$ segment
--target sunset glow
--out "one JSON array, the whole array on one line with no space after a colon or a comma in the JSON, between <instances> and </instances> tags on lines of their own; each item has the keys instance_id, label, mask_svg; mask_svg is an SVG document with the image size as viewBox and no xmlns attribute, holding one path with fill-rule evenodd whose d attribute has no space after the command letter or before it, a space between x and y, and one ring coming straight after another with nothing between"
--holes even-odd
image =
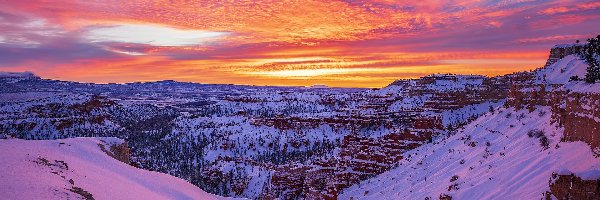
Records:
<instances>
[{"instance_id":1,"label":"sunset glow","mask_svg":"<svg viewBox=\"0 0 600 200\"><path fill-rule=\"evenodd\" d=\"M351 1L154 1L143 0L121 1L32 1L1 1L0 6L0 71L31 71L45 78L103 83L116 82L150 81L170 79L203 83L225 83L259 85L306 85L322 84L341 87L382 87L397 79L418 77L433 73L479 74L491 76L543 67L550 46L559 43L570 43L598 34L600 23L600 2L575 0L545 1L524 0L518 1L439 1L423 0L416 3L405 3L391 0Z\"/></svg>"}]
</instances>

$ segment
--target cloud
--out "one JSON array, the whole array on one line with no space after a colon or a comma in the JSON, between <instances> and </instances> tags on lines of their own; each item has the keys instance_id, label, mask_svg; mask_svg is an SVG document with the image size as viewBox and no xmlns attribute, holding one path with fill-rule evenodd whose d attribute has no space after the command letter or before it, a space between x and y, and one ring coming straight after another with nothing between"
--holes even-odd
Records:
<instances>
[{"instance_id":1,"label":"cloud","mask_svg":"<svg viewBox=\"0 0 600 200\"><path fill-rule=\"evenodd\" d=\"M339 85L381 86L396 78L413 77L435 72L472 73L492 75L530 69L543 65L548 49L556 43L572 42L577 39L583 40L598 33L595 27L600 27L600 3L590 0L541 1L537 0L503 1L459 0L441 1L433 0L407 1L373 0L349 1L226 1L173 1L166 3L143 0L121 1L117 0L87 1L56 0L51 3L41 0L6 2L0 5L0 68L31 70L43 76L59 77L63 79L102 82L169 79L203 82L265 84L311 84L322 83Z\"/></svg>"},{"instance_id":2,"label":"cloud","mask_svg":"<svg viewBox=\"0 0 600 200\"><path fill-rule=\"evenodd\" d=\"M0 69L19 67L25 67L32 70L46 69L57 65L75 62L80 59L98 59L115 58L120 57L120 55L106 49L105 47L81 40L79 32L66 30L62 27L58 25L49 23L46 19L42 19L25 15L14 14L0 11L0 46Z\"/></svg>"},{"instance_id":3,"label":"cloud","mask_svg":"<svg viewBox=\"0 0 600 200\"><path fill-rule=\"evenodd\" d=\"M561 14L571 12L580 12L590 10L595 10L600 8L600 2L590 2L586 3L575 3L572 5L562 6L552 7L545 9L540 12L541 14L550 15Z\"/></svg>"},{"instance_id":4,"label":"cloud","mask_svg":"<svg viewBox=\"0 0 600 200\"><path fill-rule=\"evenodd\" d=\"M156 46L192 46L205 44L219 37L227 35L227 32L216 32L193 30L178 29L176 28L158 25L134 24L120 24L106 27L96 27L88 28L90 31L84 34L85 39L95 43L110 42L144 44Z\"/></svg>"},{"instance_id":5,"label":"cloud","mask_svg":"<svg viewBox=\"0 0 600 200\"><path fill-rule=\"evenodd\" d=\"M577 35L560 35L550 36L531 38L526 38L517 40L517 42L522 43L531 43L548 42L552 42L563 41L567 40L574 41L578 39L584 39L588 37L588 35L583 35L579 34Z\"/></svg>"}]
</instances>

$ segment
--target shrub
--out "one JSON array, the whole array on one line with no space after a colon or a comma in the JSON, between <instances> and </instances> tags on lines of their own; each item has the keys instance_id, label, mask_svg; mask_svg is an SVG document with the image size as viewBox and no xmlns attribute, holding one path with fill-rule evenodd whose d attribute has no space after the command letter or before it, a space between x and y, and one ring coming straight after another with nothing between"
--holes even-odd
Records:
<instances>
[{"instance_id":1,"label":"shrub","mask_svg":"<svg viewBox=\"0 0 600 200\"><path fill-rule=\"evenodd\" d=\"M527 137L533 137L538 138L544 135L544 132L541 130L537 129L533 129L529 131L528 131L527 135L529 136Z\"/></svg>"},{"instance_id":2,"label":"shrub","mask_svg":"<svg viewBox=\"0 0 600 200\"><path fill-rule=\"evenodd\" d=\"M545 149L548 149L549 147L549 142L548 138L544 135L543 134L540 138L539 136L539 141L541 146Z\"/></svg>"},{"instance_id":3,"label":"shrub","mask_svg":"<svg viewBox=\"0 0 600 200\"><path fill-rule=\"evenodd\" d=\"M546 111L541 110L538 114L539 117L541 117L545 115L546 113Z\"/></svg>"},{"instance_id":4,"label":"shrub","mask_svg":"<svg viewBox=\"0 0 600 200\"><path fill-rule=\"evenodd\" d=\"M445 194L440 194L439 199L442 200L452 200L452 196Z\"/></svg>"},{"instance_id":5,"label":"shrub","mask_svg":"<svg viewBox=\"0 0 600 200\"><path fill-rule=\"evenodd\" d=\"M549 140L545 135L544 131L537 129L533 129L529 131L528 131L527 135L529 136L527 137L538 138L539 138L540 146L545 149L544 150L549 148Z\"/></svg>"},{"instance_id":6,"label":"shrub","mask_svg":"<svg viewBox=\"0 0 600 200\"><path fill-rule=\"evenodd\" d=\"M569 82L574 81L580 81L581 80L578 75L573 75L575 76L571 76L569 79Z\"/></svg>"},{"instance_id":7,"label":"shrub","mask_svg":"<svg viewBox=\"0 0 600 200\"><path fill-rule=\"evenodd\" d=\"M87 191L86 191L83 189L78 187L72 186L72 188L68 190L70 191L77 194L81 195L85 200L95 200L92 194Z\"/></svg>"},{"instance_id":8,"label":"shrub","mask_svg":"<svg viewBox=\"0 0 600 200\"><path fill-rule=\"evenodd\" d=\"M521 120L525 118L526 117L524 113L520 113L522 114L517 115L516 119L520 121Z\"/></svg>"},{"instance_id":9,"label":"shrub","mask_svg":"<svg viewBox=\"0 0 600 200\"><path fill-rule=\"evenodd\" d=\"M455 190L459 190L460 188L458 183L454 183L448 186L448 191Z\"/></svg>"},{"instance_id":10,"label":"shrub","mask_svg":"<svg viewBox=\"0 0 600 200\"><path fill-rule=\"evenodd\" d=\"M450 180L450 182L454 182L454 181L458 180L459 176L457 175L453 175Z\"/></svg>"}]
</instances>

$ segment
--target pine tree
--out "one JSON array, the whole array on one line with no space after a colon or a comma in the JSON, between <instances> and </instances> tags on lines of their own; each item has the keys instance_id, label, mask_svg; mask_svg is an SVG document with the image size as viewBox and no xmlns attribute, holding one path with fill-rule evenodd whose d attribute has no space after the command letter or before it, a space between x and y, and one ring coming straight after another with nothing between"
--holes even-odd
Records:
<instances>
[{"instance_id":1,"label":"pine tree","mask_svg":"<svg viewBox=\"0 0 600 200\"><path fill-rule=\"evenodd\" d=\"M582 53L581 51L581 56L586 62L589 65L586 72L585 81L589 83L593 83L599 80L600 80L600 62L595 58L599 56L600 56L600 35L599 35L594 38L590 38L586 41L589 43L584 46Z\"/></svg>"}]
</instances>

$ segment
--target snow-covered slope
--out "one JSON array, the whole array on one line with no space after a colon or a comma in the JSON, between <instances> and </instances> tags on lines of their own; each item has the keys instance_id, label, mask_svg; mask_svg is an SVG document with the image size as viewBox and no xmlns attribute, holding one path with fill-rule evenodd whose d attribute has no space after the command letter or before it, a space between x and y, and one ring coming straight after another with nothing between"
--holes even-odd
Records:
<instances>
[{"instance_id":1,"label":"snow-covered slope","mask_svg":"<svg viewBox=\"0 0 600 200\"><path fill-rule=\"evenodd\" d=\"M544 82L550 84L564 84L568 82L571 76L577 76L580 78L584 78L586 73L586 69L588 65L576 55L568 55L555 63L549 66L540 69L536 71L536 76L537 82Z\"/></svg>"},{"instance_id":2,"label":"snow-covered slope","mask_svg":"<svg viewBox=\"0 0 600 200\"><path fill-rule=\"evenodd\" d=\"M447 138L437 138L434 142L405 153L405 159L401 161L399 167L353 186L345 190L340 199L418 199L431 198L436 199L445 193L455 199L541 199L545 191L549 191L549 180L553 173L573 172L578 175L600 174L600 158L595 157L587 144L582 142L559 142L564 130L550 124L550 111L548 107L537 107L536 111L518 110L500 108L479 118ZM539 138L527 136L530 130L542 130L549 141L548 148L543 148Z\"/></svg>"},{"instance_id":3,"label":"snow-covered slope","mask_svg":"<svg viewBox=\"0 0 600 200\"><path fill-rule=\"evenodd\" d=\"M101 150L99 144L107 145L123 142L115 138L73 138L60 140L31 141L14 139L0 140L0 189L1 199L95 199L99 200L106 199L195 199L206 200L223 198L205 192L193 185L181 179L165 174L147 171L130 166L111 157Z\"/></svg>"}]
</instances>

